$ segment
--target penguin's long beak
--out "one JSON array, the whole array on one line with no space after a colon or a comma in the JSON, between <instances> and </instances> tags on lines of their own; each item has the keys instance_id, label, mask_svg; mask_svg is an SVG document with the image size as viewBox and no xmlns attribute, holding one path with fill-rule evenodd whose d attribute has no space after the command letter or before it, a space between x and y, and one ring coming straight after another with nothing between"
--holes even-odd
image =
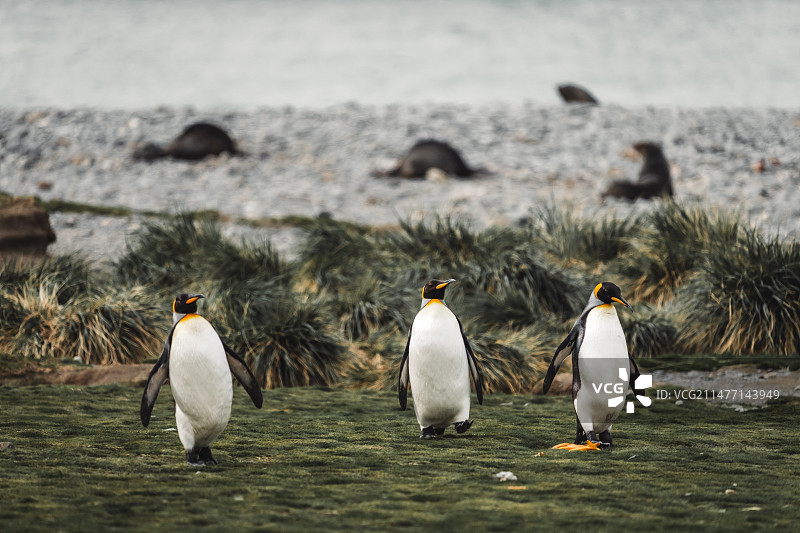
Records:
<instances>
[{"instance_id":1,"label":"penguin's long beak","mask_svg":"<svg viewBox=\"0 0 800 533\"><path fill-rule=\"evenodd\" d=\"M622 297L616 298L618 297L612 297L611 299L626 306L627 307L631 310L633 310L632 306L623 298Z\"/></svg>"},{"instance_id":2,"label":"penguin's long beak","mask_svg":"<svg viewBox=\"0 0 800 533\"><path fill-rule=\"evenodd\" d=\"M196 295L191 295L186 301L187 304L190 304L195 302L201 298L204 298L204 295L200 294Z\"/></svg>"},{"instance_id":3,"label":"penguin's long beak","mask_svg":"<svg viewBox=\"0 0 800 533\"><path fill-rule=\"evenodd\" d=\"M450 284L456 282L456 280L454 279L450 279L446 281L437 285L436 288L438 290L448 286Z\"/></svg>"}]
</instances>

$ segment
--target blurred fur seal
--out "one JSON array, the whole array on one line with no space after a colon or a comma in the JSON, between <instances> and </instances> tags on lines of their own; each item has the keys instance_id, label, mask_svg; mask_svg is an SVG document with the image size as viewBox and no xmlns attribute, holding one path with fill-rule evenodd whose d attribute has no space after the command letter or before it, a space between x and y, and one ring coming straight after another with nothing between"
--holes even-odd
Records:
<instances>
[{"instance_id":1,"label":"blurred fur seal","mask_svg":"<svg viewBox=\"0 0 800 533\"><path fill-rule=\"evenodd\" d=\"M637 182L625 181L614 181L602 195L603 199L609 196L634 200L641 198L646 199L661 196L673 197L669 165L664 155L660 145L645 141L634 144L634 148L645 158Z\"/></svg>"},{"instance_id":2,"label":"blurred fur seal","mask_svg":"<svg viewBox=\"0 0 800 533\"><path fill-rule=\"evenodd\" d=\"M558 91L563 99L567 103L584 103L597 104L599 103L595 97L585 89L575 85L566 84L558 86Z\"/></svg>"},{"instance_id":3,"label":"blurred fur seal","mask_svg":"<svg viewBox=\"0 0 800 533\"><path fill-rule=\"evenodd\" d=\"M200 160L209 155L218 155L225 151L234 154L238 153L232 139L224 130L213 124L199 122L187 126L180 135L165 148L159 146L152 143L148 143L134 153L134 157L150 162L163 157L170 157L187 160Z\"/></svg>"},{"instance_id":4,"label":"blurred fur seal","mask_svg":"<svg viewBox=\"0 0 800 533\"><path fill-rule=\"evenodd\" d=\"M468 167L458 152L447 143L431 139L421 140L414 144L407 154L396 168L387 172L375 171L371 174L376 177L387 177L423 178L430 169L437 168L451 175L462 177L468 177L480 172Z\"/></svg>"}]
</instances>

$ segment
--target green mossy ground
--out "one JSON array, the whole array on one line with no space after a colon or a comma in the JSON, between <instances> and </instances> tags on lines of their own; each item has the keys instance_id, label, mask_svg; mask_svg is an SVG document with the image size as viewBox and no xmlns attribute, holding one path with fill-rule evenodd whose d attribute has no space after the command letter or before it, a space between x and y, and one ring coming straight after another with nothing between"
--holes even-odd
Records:
<instances>
[{"instance_id":1,"label":"green mossy ground","mask_svg":"<svg viewBox=\"0 0 800 533\"><path fill-rule=\"evenodd\" d=\"M551 446L574 438L574 418L570 398L490 395L471 411L476 424L464 436L449 432L437 440L421 440L413 411L399 411L395 392L317 388L288 388L265 391L264 408L256 411L241 388L236 387L231 422L213 448L220 465L197 468L188 466L175 431L170 387L162 390L149 428L142 428L138 415L141 390L116 386L88 387L44 386L0 389L0 441L11 441L15 448L0 451L0 523L3 531L227 531L248 530L283 531L433 531L636 530L711 531L791 530L800 520L796 486L800 469L800 452L794 434L800 400L781 400L761 409L740 412L703 401L672 402L655 400L652 405L621 416L614 429L615 450L598 452L552 451ZM499 483L492 476L499 471L513 471L519 481Z\"/></svg>"}]
</instances>

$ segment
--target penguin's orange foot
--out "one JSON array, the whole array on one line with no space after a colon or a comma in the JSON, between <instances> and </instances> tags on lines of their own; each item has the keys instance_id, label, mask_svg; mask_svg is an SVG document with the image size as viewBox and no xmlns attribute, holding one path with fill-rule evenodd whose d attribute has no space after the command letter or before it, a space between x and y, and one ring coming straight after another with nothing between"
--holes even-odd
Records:
<instances>
[{"instance_id":1,"label":"penguin's orange foot","mask_svg":"<svg viewBox=\"0 0 800 533\"><path fill-rule=\"evenodd\" d=\"M591 441L587 441L587 443L582 445L570 443L564 443L553 446L552 449L564 449L570 451L585 451L596 450L600 449L600 443L596 443Z\"/></svg>"}]
</instances>

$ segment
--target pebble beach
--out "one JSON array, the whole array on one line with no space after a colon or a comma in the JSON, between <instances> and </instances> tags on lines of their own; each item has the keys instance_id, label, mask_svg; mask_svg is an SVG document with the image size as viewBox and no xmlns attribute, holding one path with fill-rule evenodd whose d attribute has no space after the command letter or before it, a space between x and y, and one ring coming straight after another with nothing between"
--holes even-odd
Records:
<instances>
[{"instance_id":1,"label":"pebble beach","mask_svg":"<svg viewBox=\"0 0 800 533\"><path fill-rule=\"evenodd\" d=\"M118 111L46 108L0 109L0 192L162 213L215 210L234 221L328 214L336 219L384 227L442 214L467 220L476 227L519 224L544 206L559 204L586 216L626 216L647 211L658 201L600 199L611 180L636 179L642 163L630 146L641 139L660 143L671 167L675 197L678 201L736 213L765 231L794 239L800 227L800 109L625 107L610 105L544 105L528 102L477 106L446 104L364 105L349 103L321 108L280 107L231 112L173 108ZM126 238L142 226L145 215L114 217L58 212L50 217L58 241L49 247L52 253L78 252L99 260L112 260L123 251ZM211 157L195 162L164 159L151 163L134 160L132 152L147 141L166 145L189 124L200 120L215 123L229 132L244 155ZM466 179L436 175L423 179L376 178L370 173L392 168L417 139L442 139L458 149L470 167L484 170L479 176ZM257 228L232 222L223 228L232 238L268 239L289 256L303 234L294 228Z\"/></svg>"}]
</instances>

